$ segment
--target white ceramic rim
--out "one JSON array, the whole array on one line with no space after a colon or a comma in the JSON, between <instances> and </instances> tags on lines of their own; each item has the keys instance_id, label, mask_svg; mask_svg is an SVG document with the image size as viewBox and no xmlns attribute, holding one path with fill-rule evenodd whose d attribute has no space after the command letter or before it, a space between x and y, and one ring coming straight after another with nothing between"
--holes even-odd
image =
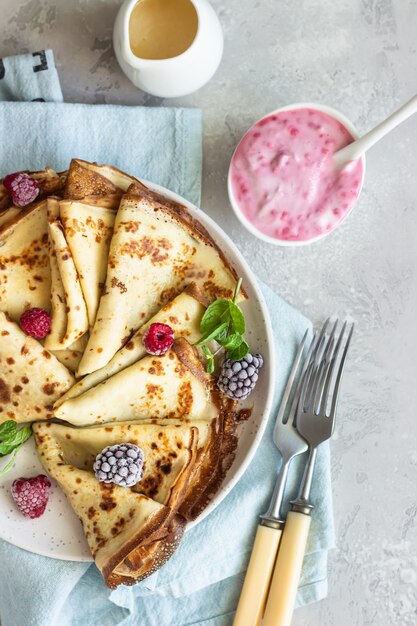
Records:
<instances>
[{"instance_id":1,"label":"white ceramic rim","mask_svg":"<svg viewBox=\"0 0 417 626\"><path fill-rule=\"evenodd\" d=\"M266 303L255 276L242 255L230 238L216 222L203 211L179 195L159 185L141 178L142 182L150 188L187 207L192 215L198 219L207 229L214 239L218 235L231 251L237 260L240 267L235 269L243 270L244 276L255 293L264 319L267 354L263 353L269 363L269 374L266 382L267 392L266 398L263 402L264 410L246 455L243 461L230 477L230 468L225 476L227 484L221 487L198 518L186 525L186 532L202 521L219 505L238 482L249 465L255 454L264 432L271 412L274 390L274 383L276 375L276 361L272 325ZM26 542L22 543L19 536L13 537L13 542L8 537L3 538L0 525L0 538L5 540L9 543L30 552L59 560L78 562L93 562L92 555L87 556L66 554L54 554L38 547L33 550L29 550ZM227 258L229 250L226 250Z\"/></svg>"},{"instance_id":2,"label":"white ceramic rim","mask_svg":"<svg viewBox=\"0 0 417 626\"><path fill-rule=\"evenodd\" d=\"M366 166L365 154L361 157L362 163L362 177L358 195L350 210L336 226L330 231L321 234L305 241L294 241L278 239L265 234L255 228L242 212L236 199L233 193L231 177L232 163L237 150L241 142L252 129L257 124L262 120L277 113L294 109L307 108L315 109L329 115L342 123L356 140L360 136L356 128L348 118L337 110L329 106L308 102L300 102L275 109L258 119L244 134L237 145L234 151L230 162L227 182L228 192L230 203L236 216L240 222L251 234L264 241L278 246L289 247L298 247L308 245L326 237L330 235L341 226L352 212L360 197L362 190L365 176Z\"/></svg>"}]
</instances>

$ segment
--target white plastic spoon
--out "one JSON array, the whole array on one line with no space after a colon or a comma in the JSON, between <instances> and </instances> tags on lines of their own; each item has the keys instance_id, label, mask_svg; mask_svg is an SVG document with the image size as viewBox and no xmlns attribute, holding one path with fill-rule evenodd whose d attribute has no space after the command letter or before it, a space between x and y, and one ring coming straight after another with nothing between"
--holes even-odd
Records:
<instances>
[{"instance_id":1,"label":"white plastic spoon","mask_svg":"<svg viewBox=\"0 0 417 626\"><path fill-rule=\"evenodd\" d=\"M417 112L417 95L416 95L386 119L374 128L358 139L335 153L333 158L338 168L343 168L349 162L354 160L360 157L370 148L392 130L407 119L412 115Z\"/></svg>"}]
</instances>

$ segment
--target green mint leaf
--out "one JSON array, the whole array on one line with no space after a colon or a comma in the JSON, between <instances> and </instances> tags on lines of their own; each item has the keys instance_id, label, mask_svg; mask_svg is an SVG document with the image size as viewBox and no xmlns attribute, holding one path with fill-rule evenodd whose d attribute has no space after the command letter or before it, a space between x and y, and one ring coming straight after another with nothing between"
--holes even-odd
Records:
<instances>
[{"instance_id":1,"label":"green mint leaf","mask_svg":"<svg viewBox=\"0 0 417 626\"><path fill-rule=\"evenodd\" d=\"M228 351L228 356L234 360L239 360L245 356L249 351L249 347L243 337L246 328L244 316L237 302L241 288L242 280L240 277L236 285L232 299L228 299L220 298L213 302L206 310L202 318L200 325L200 329L202 336L195 345L202 347L203 352L207 361L206 366L206 371L210 373L214 372L214 356L205 344L212 340L215 340Z\"/></svg>"},{"instance_id":2,"label":"green mint leaf","mask_svg":"<svg viewBox=\"0 0 417 626\"><path fill-rule=\"evenodd\" d=\"M226 327L216 336L216 341L221 344L226 340L229 335L229 322Z\"/></svg>"},{"instance_id":3,"label":"green mint leaf","mask_svg":"<svg viewBox=\"0 0 417 626\"><path fill-rule=\"evenodd\" d=\"M3 440L2 445L15 447L19 446L27 441L30 437L32 433L31 425L27 425L22 428L9 438Z\"/></svg>"},{"instance_id":4,"label":"green mint leaf","mask_svg":"<svg viewBox=\"0 0 417 626\"><path fill-rule=\"evenodd\" d=\"M11 453L15 447L19 447L29 439L32 433L31 425L27 425L17 431L9 437L3 439L0 444L0 456L5 456Z\"/></svg>"},{"instance_id":5,"label":"green mint leaf","mask_svg":"<svg viewBox=\"0 0 417 626\"><path fill-rule=\"evenodd\" d=\"M245 340L243 340L241 344L236 348L228 351L228 355L230 359L237 361L242 359L249 351L249 347Z\"/></svg>"},{"instance_id":6,"label":"green mint leaf","mask_svg":"<svg viewBox=\"0 0 417 626\"><path fill-rule=\"evenodd\" d=\"M245 332L245 320L242 312L236 304L229 300L229 313L231 321L231 329L233 333L244 334Z\"/></svg>"},{"instance_id":7,"label":"green mint leaf","mask_svg":"<svg viewBox=\"0 0 417 626\"><path fill-rule=\"evenodd\" d=\"M213 358L213 354L208 346L203 346L202 349L204 356L208 359L209 359Z\"/></svg>"},{"instance_id":8,"label":"green mint leaf","mask_svg":"<svg viewBox=\"0 0 417 626\"><path fill-rule=\"evenodd\" d=\"M207 333L202 336L200 340L196 343L194 344L197 346L201 346L206 343L212 340L213 339L217 338L217 336L227 329L228 325L228 322L224 322L215 328L210 332Z\"/></svg>"},{"instance_id":9,"label":"green mint leaf","mask_svg":"<svg viewBox=\"0 0 417 626\"><path fill-rule=\"evenodd\" d=\"M32 435L32 428L30 424L29 424L20 429L17 434L15 438L15 443L16 445L16 440L19 446L25 443Z\"/></svg>"},{"instance_id":10,"label":"green mint leaf","mask_svg":"<svg viewBox=\"0 0 417 626\"><path fill-rule=\"evenodd\" d=\"M202 346L202 350L207 360L206 369L207 373L211 373L210 374L214 372L214 356L210 349L206 346Z\"/></svg>"},{"instance_id":11,"label":"green mint leaf","mask_svg":"<svg viewBox=\"0 0 417 626\"><path fill-rule=\"evenodd\" d=\"M17 423L13 420L9 420L0 425L0 441L3 441L15 435L17 431Z\"/></svg>"},{"instance_id":12,"label":"green mint leaf","mask_svg":"<svg viewBox=\"0 0 417 626\"><path fill-rule=\"evenodd\" d=\"M229 310L229 306L230 300L222 299L218 299L208 306L200 322L200 330L203 335L209 334L224 322L228 322L230 317ZM222 318L226 313L226 319Z\"/></svg>"},{"instance_id":13,"label":"green mint leaf","mask_svg":"<svg viewBox=\"0 0 417 626\"><path fill-rule=\"evenodd\" d=\"M228 350L228 351L233 350L239 347L244 340L241 334L236 333L236 334L229 335L224 341L220 342L222 346Z\"/></svg>"},{"instance_id":14,"label":"green mint leaf","mask_svg":"<svg viewBox=\"0 0 417 626\"><path fill-rule=\"evenodd\" d=\"M32 430L31 425L27 425L18 430L15 422L15 428L9 425L6 427L4 426L10 422L6 422L0 426L0 435L1 439L0 448L0 457L6 456L11 454L11 457L9 461L0 472L0 477L5 474L13 467L16 456L19 450L25 442L29 439L32 434Z\"/></svg>"},{"instance_id":15,"label":"green mint leaf","mask_svg":"<svg viewBox=\"0 0 417 626\"><path fill-rule=\"evenodd\" d=\"M0 444L0 457L3 457L9 455L16 447L15 445L11 445L3 442L3 443Z\"/></svg>"},{"instance_id":16,"label":"green mint leaf","mask_svg":"<svg viewBox=\"0 0 417 626\"><path fill-rule=\"evenodd\" d=\"M0 476L2 476L5 474L13 467L17 453L20 447L21 446L19 446L14 449L10 459L8 463L0 470Z\"/></svg>"}]
</instances>

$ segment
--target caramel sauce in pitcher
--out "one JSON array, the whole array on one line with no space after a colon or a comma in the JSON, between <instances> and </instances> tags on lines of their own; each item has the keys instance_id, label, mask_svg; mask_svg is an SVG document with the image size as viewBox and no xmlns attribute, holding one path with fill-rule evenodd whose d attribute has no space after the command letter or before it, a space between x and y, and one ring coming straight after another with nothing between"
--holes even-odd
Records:
<instances>
[{"instance_id":1,"label":"caramel sauce in pitcher","mask_svg":"<svg viewBox=\"0 0 417 626\"><path fill-rule=\"evenodd\" d=\"M140 58L156 60L172 58L181 54L189 48L194 40L198 27L198 16L193 3L189 0L139 0L132 10L129 23L129 37L131 49L134 55Z\"/></svg>"}]
</instances>

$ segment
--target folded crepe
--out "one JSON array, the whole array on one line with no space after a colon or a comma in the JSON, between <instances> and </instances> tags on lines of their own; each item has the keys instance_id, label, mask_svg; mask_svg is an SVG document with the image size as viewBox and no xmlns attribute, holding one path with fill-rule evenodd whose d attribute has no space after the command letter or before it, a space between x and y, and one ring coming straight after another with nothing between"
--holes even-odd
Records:
<instances>
[{"instance_id":1,"label":"folded crepe","mask_svg":"<svg viewBox=\"0 0 417 626\"><path fill-rule=\"evenodd\" d=\"M0 422L12 419L18 422L29 422L39 419L48 419L52 417L52 405L75 381L73 376L64 365L63 365L35 339L28 336L4 313L0 311Z\"/></svg>"},{"instance_id":2,"label":"folded crepe","mask_svg":"<svg viewBox=\"0 0 417 626\"><path fill-rule=\"evenodd\" d=\"M82 290L88 313L89 327L93 326L95 320L101 292L106 278L108 255L115 217L115 212L109 208L92 204L88 204L78 201L64 200L59 203L59 210L66 240L70 249L80 280Z\"/></svg>"},{"instance_id":3,"label":"folded crepe","mask_svg":"<svg viewBox=\"0 0 417 626\"><path fill-rule=\"evenodd\" d=\"M91 196L108 196L120 200L122 193L126 191L132 183L142 185L136 178L130 176L116 168L106 165L100 165L79 159L72 159L68 173L63 197L75 200L79 200Z\"/></svg>"},{"instance_id":4,"label":"folded crepe","mask_svg":"<svg viewBox=\"0 0 417 626\"><path fill-rule=\"evenodd\" d=\"M7 312L13 320L18 320L26 309L33 307L38 307L50 311L50 293L51 289L48 246L46 200L42 200L21 211L10 221L0 227L0 309Z\"/></svg>"},{"instance_id":5,"label":"folded crepe","mask_svg":"<svg viewBox=\"0 0 417 626\"><path fill-rule=\"evenodd\" d=\"M66 332L68 319L67 320L66 300L65 291L58 264L57 257L57 253L52 238L50 227L50 222L54 221L59 219L59 202L57 198L52 197L47 199L47 212L48 224L47 228L51 285L51 324L50 331L45 340L44 344L46 348L52 350L57 349L62 349L61 342Z\"/></svg>"},{"instance_id":6,"label":"folded crepe","mask_svg":"<svg viewBox=\"0 0 417 626\"><path fill-rule=\"evenodd\" d=\"M168 518L164 525L142 546L133 550L114 570L111 577L107 582L109 587L114 588L121 584L132 585L156 572L172 555L177 548L185 530L186 520L180 515L175 515L172 519Z\"/></svg>"},{"instance_id":7,"label":"folded crepe","mask_svg":"<svg viewBox=\"0 0 417 626\"><path fill-rule=\"evenodd\" d=\"M196 456L188 486L184 493L178 508L178 512L187 520L193 520L200 514L207 504L208 498L204 501L204 505L199 505L203 498L203 494L207 494L207 487L212 481L212 477L217 474L218 468L221 461L220 454L222 438L223 417L221 413L210 419L186 420L187 425L196 429L198 433L198 443ZM175 424L180 425L185 422L171 418L169 419L154 419L151 423L164 426ZM139 421L131 423L143 423Z\"/></svg>"},{"instance_id":8,"label":"folded crepe","mask_svg":"<svg viewBox=\"0 0 417 626\"><path fill-rule=\"evenodd\" d=\"M83 354L84 350L88 340L88 333L87 333L81 337L77 340L68 348L61 350L51 350L51 353L72 372L75 373L77 370L78 366Z\"/></svg>"},{"instance_id":9,"label":"folded crepe","mask_svg":"<svg viewBox=\"0 0 417 626\"><path fill-rule=\"evenodd\" d=\"M174 332L174 338L184 337L191 345L201 338L200 327L200 322L207 304L207 301L194 282L186 287L182 293L164 307L135 333L131 340L120 350L114 356L106 366L84 377L65 394L59 399L56 406L71 398L78 396L147 355L142 340L143 335L152 323L164 323L170 325Z\"/></svg>"},{"instance_id":10,"label":"folded crepe","mask_svg":"<svg viewBox=\"0 0 417 626\"><path fill-rule=\"evenodd\" d=\"M238 422L236 418L235 408L236 402L222 396L222 406L217 423L212 421L211 437L206 448L197 456L195 469L199 472L198 478L192 480L192 484L185 495L179 511L187 520L193 520L197 518L210 502L214 494L218 492L227 473L235 458L238 442L236 431ZM190 425L195 424L190 421Z\"/></svg>"},{"instance_id":11,"label":"folded crepe","mask_svg":"<svg viewBox=\"0 0 417 626\"><path fill-rule=\"evenodd\" d=\"M95 324L91 332L89 342L77 372L81 376L105 366L136 330L157 312L159 308L179 293L187 283L193 280L210 301L219 297L232 297L237 278L235 272L202 225L190 215L185 208L148 190L133 186L129 193L123 196L116 217L109 255L106 282L101 298Z\"/></svg>"},{"instance_id":12,"label":"folded crepe","mask_svg":"<svg viewBox=\"0 0 417 626\"><path fill-rule=\"evenodd\" d=\"M59 201L51 196L48 200L48 230L50 249L50 258L52 285L52 325L51 332L46 339L45 344L48 348L56 350L67 348L88 331L88 319L87 308L84 298L79 277L71 251L66 240L62 225L58 217L59 211Z\"/></svg>"},{"instance_id":13,"label":"folded crepe","mask_svg":"<svg viewBox=\"0 0 417 626\"><path fill-rule=\"evenodd\" d=\"M55 416L72 424L82 426L93 424L140 419L147 420L161 417L191 419L211 419L218 414L218 407L211 393L211 377L207 375L192 348L185 339L179 339L174 342L172 349L162 356L148 356L121 371L79 396L68 400L55 408Z\"/></svg>"},{"instance_id":14,"label":"folded crepe","mask_svg":"<svg viewBox=\"0 0 417 626\"><path fill-rule=\"evenodd\" d=\"M196 456L198 432L194 427L183 426L125 423L108 426L80 429L49 423L36 423L33 428L39 457L46 470L59 484L82 523L90 548L107 584L112 587L120 583L131 584L151 573L170 557L178 542L179 536L178 529L183 527L175 512L188 486ZM98 482L93 471L94 458L103 448L121 442L127 442L137 444L144 452L144 473L142 479L132 488L124 488Z\"/></svg>"},{"instance_id":15,"label":"folded crepe","mask_svg":"<svg viewBox=\"0 0 417 626\"><path fill-rule=\"evenodd\" d=\"M36 201L24 208L13 206L4 185L0 182L0 253L0 309L8 312L12 319L17 320L27 308L39 307L49 311L51 306L50 297L50 275L47 226L47 207L46 196L59 193L63 190L66 178L66 172L58 174L49 168L39 172L27 172L38 181L40 188L40 193Z\"/></svg>"}]
</instances>

